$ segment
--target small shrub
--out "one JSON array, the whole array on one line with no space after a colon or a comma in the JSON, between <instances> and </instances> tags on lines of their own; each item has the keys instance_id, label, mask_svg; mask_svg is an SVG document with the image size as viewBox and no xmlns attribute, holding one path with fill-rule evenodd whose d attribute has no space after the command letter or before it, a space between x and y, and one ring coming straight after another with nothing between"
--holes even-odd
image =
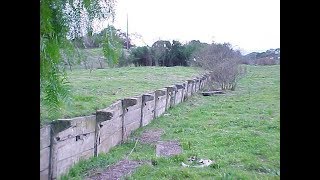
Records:
<instances>
[{"instance_id":1,"label":"small shrub","mask_svg":"<svg viewBox=\"0 0 320 180\"><path fill-rule=\"evenodd\" d=\"M216 83L222 90L235 90L237 82L240 77L245 74L246 70L245 71L245 66L240 66L242 61L242 54L238 51L234 51L230 46L230 44L216 44L212 43L211 45L208 45L193 54L195 60L195 64L207 70L211 71L212 84Z\"/></svg>"}]
</instances>

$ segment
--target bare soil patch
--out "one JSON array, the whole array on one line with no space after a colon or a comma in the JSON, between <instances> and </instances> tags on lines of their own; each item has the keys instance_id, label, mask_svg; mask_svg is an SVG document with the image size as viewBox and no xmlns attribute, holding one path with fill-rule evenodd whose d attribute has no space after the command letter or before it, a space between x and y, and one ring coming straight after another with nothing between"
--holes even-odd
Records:
<instances>
[{"instance_id":1,"label":"bare soil patch","mask_svg":"<svg viewBox=\"0 0 320 180\"><path fill-rule=\"evenodd\" d=\"M170 156L177 155L181 153L182 153L182 149L180 143L177 141L173 140L171 141L159 141L156 145L156 156Z\"/></svg>"},{"instance_id":2,"label":"bare soil patch","mask_svg":"<svg viewBox=\"0 0 320 180\"><path fill-rule=\"evenodd\" d=\"M103 171L102 172L98 172L91 176L86 178L86 180L118 180L122 177L130 174L138 167L147 162L140 161L136 161L124 159L120 161L115 164L108 167Z\"/></svg>"},{"instance_id":3,"label":"bare soil patch","mask_svg":"<svg viewBox=\"0 0 320 180\"><path fill-rule=\"evenodd\" d=\"M154 144L158 142L160 140L161 136L164 132L162 129L150 129L145 131L144 131L139 138L139 142L143 144Z\"/></svg>"}]
</instances>

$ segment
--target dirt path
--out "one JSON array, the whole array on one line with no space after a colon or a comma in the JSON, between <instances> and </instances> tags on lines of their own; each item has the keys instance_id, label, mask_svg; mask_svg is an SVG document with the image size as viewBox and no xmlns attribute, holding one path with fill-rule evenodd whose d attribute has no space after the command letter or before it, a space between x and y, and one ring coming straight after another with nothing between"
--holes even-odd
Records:
<instances>
[{"instance_id":1,"label":"dirt path","mask_svg":"<svg viewBox=\"0 0 320 180\"><path fill-rule=\"evenodd\" d=\"M96 173L86 178L86 180L117 180L124 176L126 176L130 174L137 168L143 164L148 163L150 162L145 161L138 161L125 159L120 161L116 163L107 167L106 169L100 172L96 172ZM143 132L139 138L139 143L144 144L155 144L160 140L161 136L164 132L162 129L151 129Z\"/></svg>"},{"instance_id":2,"label":"dirt path","mask_svg":"<svg viewBox=\"0 0 320 180\"><path fill-rule=\"evenodd\" d=\"M91 176L85 179L88 180L117 180L121 178L123 176L129 175L131 173L138 167L144 163L141 161L123 160L121 160L115 164L110 166L105 170L101 172L98 172Z\"/></svg>"},{"instance_id":3,"label":"dirt path","mask_svg":"<svg viewBox=\"0 0 320 180\"><path fill-rule=\"evenodd\" d=\"M137 161L133 160L123 159L114 164L109 166L104 170L100 172L96 172L96 173L86 178L86 180L118 180L124 176L130 175L134 170L143 164L152 164L148 161ZM144 144L154 144L156 148L156 152L157 156L169 156L181 153L182 151L179 142L175 141L160 141L161 139L161 135L165 132L161 129L150 129L145 131L144 131L139 138L139 143Z\"/></svg>"}]
</instances>

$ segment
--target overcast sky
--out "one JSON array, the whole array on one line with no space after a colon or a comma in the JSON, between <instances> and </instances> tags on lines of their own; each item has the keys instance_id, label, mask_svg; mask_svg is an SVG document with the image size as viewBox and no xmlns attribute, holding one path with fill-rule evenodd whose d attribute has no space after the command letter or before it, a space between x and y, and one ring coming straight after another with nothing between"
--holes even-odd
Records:
<instances>
[{"instance_id":1,"label":"overcast sky","mask_svg":"<svg viewBox=\"0 0 320 180\"><path fill-rule=\"evenodd\" d=\"M126 31L126 15L128 12L129 22L129 33L137 33L141 35L145 43L150 46L156 41L160 39L165 40L178 40L183 43L192 40L199 40L203 42L211 43L212 41L221 43L228 42L245 54L254 51L264 51L271 48L280 48L280 0L116 0L116 14L114 26ZM145 45L141 42L135 41L136 45Z\"/></svg>"}]
</instances>

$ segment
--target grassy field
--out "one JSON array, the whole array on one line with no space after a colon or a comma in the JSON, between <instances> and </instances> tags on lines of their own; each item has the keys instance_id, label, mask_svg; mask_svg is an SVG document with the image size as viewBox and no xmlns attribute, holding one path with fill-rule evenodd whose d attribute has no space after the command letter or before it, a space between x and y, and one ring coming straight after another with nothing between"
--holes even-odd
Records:
<instances>
[{"instance_id":1,"label":"grassy field","mask_svg":"<svg viewBox=\"0 0 320 180\"><path fill-rule=\"evenodd\" d=\"M91 72L89 70L81 69L74 70L67 73L71 88L72 98L68 106L62 108L61 113L58 118L66 118L92 114L98 109L105 108L113 102L126 97L130 97L158 89L176 83L183 81L196 76L200 74L200 69L188 67L126 67L122 68L118 68L96 69ZM48 111L42 107L40 120L44 123L58 117L48 115Z\"/></svg>"},{"instance_id":2,"label":"grassy field","mask_svg":"<svg viewBox=\"0 0 320 180\"><path fill-rule=\"evenodd\" d=\"M187 101L182 103L168 111L169 116L163 116L154 120L147 126L136 131L132 136L139 136L145 129L162 128L166 133L160 138L163 140L169 140L174 139L179 140L182 145L183 154L169 158L159 158L155 156L155 150L153 146L138 143L135 149L129 158L136 160L153 160L156 165L144 165L138 168L132 175L124 179L280 179L280 65L272 66L248 66L248 72L247 76L240 80L236 90L225 95L213 96L206 96L196 95ZM87 175L104 169L109 165L125 157L131 150L134 146L134 140L114 148L108 153L81 162L75 165L63 179L82 179ZM196 155L202 158L209 158L215 161L217 164L204 168L189 168L181 167L181 162L185 160L192 155Z\"/></svg>"}]
</instances>

